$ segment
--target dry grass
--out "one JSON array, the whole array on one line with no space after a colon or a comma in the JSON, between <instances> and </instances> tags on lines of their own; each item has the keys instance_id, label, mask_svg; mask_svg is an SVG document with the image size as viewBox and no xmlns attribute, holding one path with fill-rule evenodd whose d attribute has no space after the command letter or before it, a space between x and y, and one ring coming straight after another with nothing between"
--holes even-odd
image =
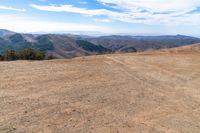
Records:
<instances>
[{"instance_id":1,"label":"dry grass","mask_svg":"<svg viewBox=\"0 0 200 133\"><path fill-rule=\"evenodd\" d=\"M200 133L200 80L200 54L197 52L184 54L182 51L181 54L168 52L164 54L159 53L139 54L122 54L95 56L70 60L41 61L31 62L26 61L6 62L0 62L0 132L46 132L55 132L84 133L88 132L101 133L118 133L149 132L154 133L158 132L175 133Z\"/></svg>"}]
</instances>

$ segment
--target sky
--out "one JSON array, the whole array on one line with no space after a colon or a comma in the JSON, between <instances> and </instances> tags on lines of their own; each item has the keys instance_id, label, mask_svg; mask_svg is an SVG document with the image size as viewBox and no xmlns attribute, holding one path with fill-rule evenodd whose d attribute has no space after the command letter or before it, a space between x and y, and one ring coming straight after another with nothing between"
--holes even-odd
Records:
<instances>
[{"instance_id":1,"label":"sky","mask_svg":"<svg viewBox=\"0 0 200 133\"><path fill-rule=\"evenodd\" d=\"M97 34L119 34L142 35L171 35L180 34L196 36L200 37L200 0L0 0L0 29L6 29L18 32L29 33L37 33L41 32L50 33L74 33Z\"/></svg>"}]
</instances>

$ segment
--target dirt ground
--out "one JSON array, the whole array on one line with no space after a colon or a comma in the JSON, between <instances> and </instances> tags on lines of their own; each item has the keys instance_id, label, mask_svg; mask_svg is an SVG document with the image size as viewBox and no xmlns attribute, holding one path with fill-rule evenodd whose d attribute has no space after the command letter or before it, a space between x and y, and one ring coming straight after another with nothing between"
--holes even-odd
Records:
<instances>
[{"instance_id":1,"label":"dirt ground","mask_svg":"<svg viewBox=\"0 0 200 133\"><path fill-rule=\"evenodd\" d=\"M84 57L77 58L70 60L36 61L32 62L28 61L0 62L0 133L12 132L21 133L114 133L200 133L200 53L195 53L173 53L120 54Z\"/></svg>"}]
</instances>

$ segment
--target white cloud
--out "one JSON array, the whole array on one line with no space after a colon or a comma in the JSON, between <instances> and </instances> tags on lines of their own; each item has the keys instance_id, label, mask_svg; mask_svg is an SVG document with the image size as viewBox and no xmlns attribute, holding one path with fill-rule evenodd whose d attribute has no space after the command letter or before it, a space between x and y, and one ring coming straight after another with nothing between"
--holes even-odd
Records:
<instances>
[{"instance_id":1,"label":"white cloud","mask_svg":"<svg viewBox=\"0 0 200 133\"><path fill-rule=\"evenodd\" d=\"M30 18L18 17L14 15L0 15L0 23L0 29L8 29L13 31L26 33L35 32L58 32L77 31L109 31L107 28L94 25L84 24L75 23L59 22L54 22L37 20Z\"/></svg>"},{"instance_id":2,"label":"white cloud","mask_svg":"<svg viewBox=\"0 0 200 133\"><path fill-rule=\"evenodd\" d=\"M57 5L44 6L32 4L30 6L36 9L46 11L64 12L75 13L91 16L102 15L106 15L113 16L117 15L117 17L120 13L113 12L105 9L97 9L89 10L91 9L81 8L75 7L71 5L67 5L55 6Z\"/></svg>"},{"instance_id":3,"label":"white cloud","mask_svg":"<svg viewBox=\"0 0 200 133\"><path fill-rule=\"evenodd\" d=\"M97 18L93 19L93 21L97 22L101 22L108 23L112 21L113 20L107 19L95 19Z\"/></svg>"},{"instance_id":4,"label":"white cloud","mask_svg":"<svg viewBox=\"0 0 200 133\"><path fill-rule=\"evenodd\" d=\"M133 23L157 24L181 24L187 21L187 25L200 25L200 23L196 23L200 21L200 12L194 12L199 6L200 8L200 0L96 0L99 2L105 5L110 6L119 10L118 12L116 11L109 10L105 9L91 9L81 8L75 7L71 5L59 5L61 6L54 5L50 5L44 6L32 4L31 6L36 9L41 10L48 11L63 12L76 13L84 15L93 16L103 16L108 17L105 19L109 18L109 20L116 20Z\"/></svg>"},{"instance_id":5,"label":"white cloud","mask_svg":"<svg viewBox=\"0 0 200 133\"><path fill-rule=\"evenodd\" d=\"M0 6L0 9L7 10L17 11L21 12L25 12L27 10L25 9L21 9L8 6Z\"/></svg>"},{"instance_id":6,"label":"white cloud","mask_svg":"<svg viewBox=\"0 0 200 133\"><path fill-rule=\"evenodd\" d=\"M198 7L200 3L200 0L96 0L98 1L105 4L112 4L116 5L121 8L125 9L132 10L142 9L147 10L151 12L164 12L175 11L179 11L191 9Z\"/></svg>"},{"instance_id":7,"label":"white cloud","mask_svg":"<svg viewBox=\"0 0 200 133\"><path fill-rule=\"evenodd\" d=\"M177 24L182 22L184 21L189 23L186 24L194 24L194 20L199 22L200 18L199 19L200 13L191 13L194 11L199 7L200 7L200 0L96 0L99 2L106 5L112 5L112 7L124 11L124 13L129 17L124 17L124 21L133 22L141 22L151 24L155 24L153 23L160 24Z\"/></svg>"}]
</instances>

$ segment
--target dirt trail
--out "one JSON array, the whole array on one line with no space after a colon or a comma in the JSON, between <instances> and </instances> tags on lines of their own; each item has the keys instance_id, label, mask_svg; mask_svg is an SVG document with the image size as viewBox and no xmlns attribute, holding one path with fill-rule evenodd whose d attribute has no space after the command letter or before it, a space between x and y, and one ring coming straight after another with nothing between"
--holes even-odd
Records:
<instances>
[{"instance_id":1,"label":"dirt trail","mask_svg":"<svg viewBox=\"0 0 200 133\"><path fill-rule=\"evenodd\" d=\"M94 133L131 133L135 132L148 133L200 133L200 92L199 88L200 84L200 54L182 53L156 53L154 54L120 54L84 57L68 60L41 61L31 62L26 61L6 62L0 62L0 132L4 133L11 132L21 133L29 132L62 133L85 133L89 132Z\"/></svg>"}]
</instances>

